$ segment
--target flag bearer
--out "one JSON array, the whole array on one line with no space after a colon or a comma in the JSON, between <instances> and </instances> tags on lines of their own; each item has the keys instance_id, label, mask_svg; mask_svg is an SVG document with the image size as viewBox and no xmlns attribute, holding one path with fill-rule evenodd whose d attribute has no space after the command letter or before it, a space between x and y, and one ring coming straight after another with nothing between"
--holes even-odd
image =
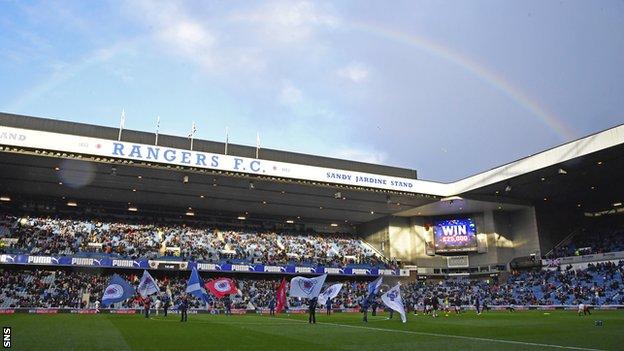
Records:
<instances>
[{"instance_id":1,"label":"flag bearer","mask_svg":"<svg viewBox=\"0 0 624 351\"><path fill-rule=\"evenodd\" d=\"M311 299L310 298L308 303L309 305L309 323L311 323L315 324L316 322L315 315L317 303L317 298L315 297Z\"/></svg>"},{"instance_id":2,"label":"flag bearer","mask_svg":"<svg viewBox=\"0 0 624 351\"><path fill-rule=\"evenodd\" d=\"M144 309L145 318L149 318L149 315L151 303L151 298L148 296L143 299Z\"/></svg>"}]
</instances>

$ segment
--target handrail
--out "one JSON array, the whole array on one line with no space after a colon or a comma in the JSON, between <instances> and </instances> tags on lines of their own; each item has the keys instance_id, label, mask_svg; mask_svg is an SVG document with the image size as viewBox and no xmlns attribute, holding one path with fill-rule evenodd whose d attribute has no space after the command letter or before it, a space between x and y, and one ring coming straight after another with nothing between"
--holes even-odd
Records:
<instances>
[{"instance_id":1,"label":"handrail","mask_svg":"<svg viewBox=\"0 0 624 351\"><path fill-rule=\"evenodd\" d=\"M549 257L549 256L554 250L559 248L569 243L573 237L581 231L582 231L582 228L576 228L565 237L561 240L549 251L548 251L544 257Z\"/></svg>"}]
</instances>

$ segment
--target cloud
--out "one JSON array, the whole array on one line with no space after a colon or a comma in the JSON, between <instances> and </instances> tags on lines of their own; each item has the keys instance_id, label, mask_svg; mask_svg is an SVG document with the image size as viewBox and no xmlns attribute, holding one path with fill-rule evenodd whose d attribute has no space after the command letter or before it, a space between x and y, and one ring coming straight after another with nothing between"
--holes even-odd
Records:
<instances>
[{"instance_id":1,"label":"cloud","mask_svg":"<svg viewBox=\"0 0 624 351\"><path fill-rule=\"evenodd\" d=\"M205 22L194 17L191 13L181 2L167 1L152 2L148 1L131 2L129 11L133 17L137 18L152 31L152 35L163 45L166 52L191 61L207 69L215 68L217 51L215 47L217 43L217 34L209 28Z\"/></svg>"},{"instance_id":2,"label":"cloud","mask_svg":"<svg viewBox=\"0 0 624 351\"><path fill-rule=\"evenodd\" d=\"M353 62L337 71L338 76L342 78L346 79L354 83L360 83L365 82L368 78L369 74L369 70L364 64Z\"/></svg>"},{"instance_id":3,"label":"cloud","mask_svg":"<svg viewBox=\"0 0 624 351\"><path fill-rule=\"evenodd\" d=\"M318 62L319 56L325 54L328 46L324 41L323 30L338 28L340 21L330 6L310 1L285 1L279 0L257 3L246 3L242 6L232 9L227 6L217 6L208 13L204 7L189 2L166 0L155 2L143 0L136 2L129 2L126 8L127 15L144 28L155 41L155 49L168 55L175 56L197 65L206 73L223 75L228 77L239 76L241 81L263 84L263 81L273 81L286 78L283 74L291 62ZM301 49L306 53L303 57Z\"/></svg>"},{"instance_id":4,"label":"cloud","mask_svg":"<svg viewBox=\"0 0 624 351\"><path fill-rule=\"evenodd\" d=\"M319 7L318 4L308 1L300 1L296 2L286 1L273 1L253 10L233 14L230 18L231 21L247 23L259 27L265 38L270 41L277 41L285 43L293 43L306 41L314 37L317 29L322 28L331 28L335 27L339 24L339 20L326 9Z\"/></svg>"},{"instance_id":5,"label":"cloud","mask_svg":"<svg viewBox=\"0 0 624 351\"><path fill-rule=\"evenodd\" d=\"M189 55L204 54L209 53L216 40L213 34L206 30L202 25L195 21L187 19L179 19L170 25L162 28L159 34L162 40L173 45L184 54Z\"/></svg>"},{"instance_id":6,"label":"cloud","mask_svg":"<svg viewBox=\"0 0 624 351\"><path fill-rule=\"evenodd\" d=\"M289 81L285 81L281 90L279 94L279 100L281 104L288 105L294 105L298 104L303 100L303 96L302 91L290 82Z\"/></svg>"}]
</instances>

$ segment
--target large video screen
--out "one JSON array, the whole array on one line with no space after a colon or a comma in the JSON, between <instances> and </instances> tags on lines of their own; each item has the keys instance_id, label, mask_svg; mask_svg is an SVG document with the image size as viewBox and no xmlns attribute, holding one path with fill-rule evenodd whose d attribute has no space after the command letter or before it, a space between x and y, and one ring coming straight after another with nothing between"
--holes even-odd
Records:
<instances>
[{"instance_id":1,"label":"large video screen","mask_svg":"<svg viewBox=\"0 0 624 351\"><path fill-rule=\"evenodd\" d=\"M474 221L470 218L466 218L462 219L442 220L434 222L434 240L436 253L455 252L477 251L477 240L476 236L477 230Z\"/></svg>"}]
</instances>

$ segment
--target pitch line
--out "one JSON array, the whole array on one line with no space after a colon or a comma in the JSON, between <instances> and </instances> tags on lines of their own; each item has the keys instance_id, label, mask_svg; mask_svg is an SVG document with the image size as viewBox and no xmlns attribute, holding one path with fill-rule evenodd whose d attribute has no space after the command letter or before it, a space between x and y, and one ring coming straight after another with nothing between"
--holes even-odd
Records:
<instances>
[{"instance_id":1,"label":"pitch line","mask_svg":"<svg viewBox=\"0 0 624 351\"><path fill-rule=\"evenodd\" d=\"M408 334L428 336L450 338L467 340L489 342L522 345L544 347L573 350L590 351L607 351L601 349L567 346L552 344L548 344L529 342L518 341L499 339L495 339L475 337L456 335L445 334L425 332L390 329L341 324L324 322L319 322L316 324L330 325L350 328L374 330L378 331L393 332ZM307 323L306 321L296 320L297 322ZM275 317L281 319L286 319L288 318ZM296 319L287 319L294 321Z\"/></svg>"},{"instance_id":2,"label":"pitch line","mask_svg":"<svg viewBox=\"0 0 624 351\"><path fill-rule=\"evenodd\" d=\"M200 319L192 318L192 324L210 324L233 325L240 325L238 326L253 325L271 326L280 325L292 325L292 323L272 323L268 324L265 322L253 322L231 321L228 322L224 321L219 321L213 320L209 321L204 319ZM167 322L183 324L187 322L182 322L176 319L166 319L154 318L150 317L149 320L159 322ZM284 319L283 317L278 319Z\"/></svg>"}]
</instances>

